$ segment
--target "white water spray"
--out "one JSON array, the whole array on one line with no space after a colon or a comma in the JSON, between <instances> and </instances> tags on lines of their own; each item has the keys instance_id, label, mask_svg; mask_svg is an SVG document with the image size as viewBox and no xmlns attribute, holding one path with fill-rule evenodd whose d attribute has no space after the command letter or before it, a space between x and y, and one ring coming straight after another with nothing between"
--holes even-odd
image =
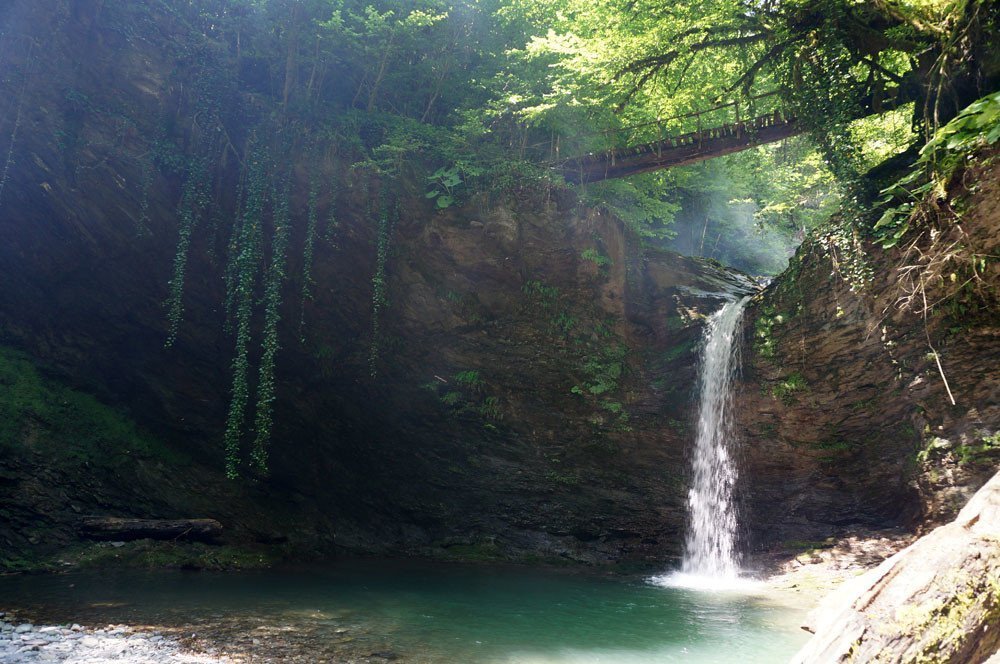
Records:
<instances>
[{"instance_id":1,"label":"white water spray","mask_svg":"<svg viewBox=\"0 0 1000 664\"><path fill-rule=\"evenodd\" d=\"M731 389L733 378L739 370L740 358L738 334L746 299L729 302L709 318L702 343L699 385L700 389L698 428L692 463L693 475L688 500L690 519L680 573L652 578L652 582L664 585L714 589L737 589L753 582L740 576L738 551L736 547L737 517L734 501L734 490L738 473L733 455L735 438Z\"/></svg>"}]
</instances>

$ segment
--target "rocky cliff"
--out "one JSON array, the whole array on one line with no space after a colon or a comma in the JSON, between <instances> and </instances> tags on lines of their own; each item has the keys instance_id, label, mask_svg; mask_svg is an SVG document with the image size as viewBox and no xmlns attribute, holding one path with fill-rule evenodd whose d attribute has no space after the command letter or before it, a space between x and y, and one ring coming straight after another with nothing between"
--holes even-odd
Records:
<instances>
[{"instance_id":1,"label":"rocky cliff","mask_svg":"<svg viewBox=\"0 0 1000 664\"><path fill-rule=\"evenodd\" d=\"M747 365L738 399L747 471L744 499L752 536L758 546L812 547L829 537L856 529L891 527L921 528L948 521L995 471L1000 457L1000 299L1000 270L996 261L1000 239L1000 170L989 154L953 180L947 197L930 203L938 211L912 230L901 247L885 251L842 226L806 241L780 277L750 305L745 333Z\"/></svg>"},{"instance_id":2,"label":"rocky cliff","mask_svg":"<svg viewBox=\"0 0 1000 664\"><path fill-rule=\"evenodd\" d=\"M700 322L727 297L756 290L748 279L721 267L651 247L617 220L583 208L565 191L525 179L439 210L428 199L418 153L389 176L351 165L365 155L328 131L305 131L300 118L273 126L278 100L248 67L208 82L198 64L213 57L211 37L194 50L178 17L135 2L20 2L0 8L11 36L0 44L0 162L6 152L0 206L0 341L12 348L8 380L42 371L11 404L0 458L1 536L11 551L70 541L79 514L216 517L240 538L329 552L404 552L447 557L661 562L680 552ZM793 548L861 527L908 526L949 518L996 467L1000 344L997 321L998 169L992 164L954 184L964 215L924 229L906 250L858 252L855 237L837 229L804 245L787 271L749 305L738 409L743 441L742 501L754 546ZM288 233L287 277L279 290L271 474L225 481L222 443L233 387L235 349L229 269L256 135L249 127L273 128L272 183L264 246L251 262L261 269L276 252L279 227ZM250 392L258 393L267 288L259 272L249 283ZM177 291L181 321L172 346L170 297ZM90 435L115 421L115 436Z\"/></svg>"},{"instance_id":3,"label":"rocky cliff","mask_svg":"<svg viewBox=\"0 0 1000 664\"><path fill-rule=\"evenodd\" d=\"M685 462L701 318L729 295L754 290L750 280L713 265L649 247L616 220L579 207L572 196L544 188L515 189L502 199L472 198L464 206L437 210L403 172L394 183L349 168L349 156L331 146L296 140L275 167L289 172L290 241L286 282L281 291L270 477L223 480L222 442L232 386L234 332L227 326L225 276L240 183L238 158L229 145L203 175L213 182L200 222L190 229L178 336L168 349L170 285L184 229L189 176L150 156L198 144L199 86L172 40L178 25L122 25L122 8L112 4L19 2L6 10L11 24L32 26L34 33L5 43L4 58L13 74L4 80L1 133L9 143L13 162L0 201L0 328L4 343L26 353L44 374L135 420L166 452L135 482L126 463L107 467L106 456L129 453L129 442L56 435L60 414L21 402L3 460L6 543L17 551L69 539L78 514L216 517L242 538L293 543L326 551L402 551L454 557L661 561L678 552L684 520ZM260 363L261 314L253 314L251 365ZM41 512L60 536L26 532ZM270 103L253 92L238 92L244 108ZM391 222L373 200L394 198ZM317 214L323 226L310 236L310 218ZM221 125L236 139L245 126ZM56 446L81 452L53 458Z\"/></svg>"}]
</instances>

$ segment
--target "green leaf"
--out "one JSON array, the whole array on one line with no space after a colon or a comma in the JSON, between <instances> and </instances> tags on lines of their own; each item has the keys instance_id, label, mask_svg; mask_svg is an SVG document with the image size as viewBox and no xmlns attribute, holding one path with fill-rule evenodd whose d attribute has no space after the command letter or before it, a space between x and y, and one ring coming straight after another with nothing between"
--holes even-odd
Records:
<instances>
[{"instance_id":1,"label":"green leaf","mask_svg":"<svg viewBox=\"0 0 1000 664\"><path fill-rule=\"evenodd\" d=\"M876 223L873 228L876 230L896 223L897 219L902 213L901 208L891 208L884 213Z\"/></svg>"},{"instance_id":2,"label":"green leaf","mask_svg":"<svg viewBox=\"0 0 1000 664\"><path fill-rule=\"evenodd\" d=\"M987 144L992 144L997 141L1000 137L1000 122L998 122L989 132L986 136L985 140Z\"/></svg>"}]
</instances>

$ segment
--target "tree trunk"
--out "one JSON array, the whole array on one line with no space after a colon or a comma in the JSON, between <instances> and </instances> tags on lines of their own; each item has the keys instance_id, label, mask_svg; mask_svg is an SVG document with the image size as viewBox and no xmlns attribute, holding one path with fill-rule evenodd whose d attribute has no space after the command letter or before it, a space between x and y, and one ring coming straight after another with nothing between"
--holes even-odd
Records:
<instances>
[{"instance_id":1,"label":"tree trunk","mask_svg":"<svg viewBox=\"0 0 1000 664\"><path fill-rule=\"evenodd\" d=\"M213 519L194 519L156 520L110 517L84 517L81 523L81 533L90 539L113 540L132 540L146 538L165 540L171 539L212 540L221 535L223 528L219 522Z\"/></svg>"}]
</instances>

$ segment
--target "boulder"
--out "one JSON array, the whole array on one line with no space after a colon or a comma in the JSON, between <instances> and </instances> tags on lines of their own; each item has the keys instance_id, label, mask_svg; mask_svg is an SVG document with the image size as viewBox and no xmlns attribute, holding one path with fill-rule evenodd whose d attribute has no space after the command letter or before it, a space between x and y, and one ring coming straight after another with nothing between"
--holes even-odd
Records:
<instances>
[{"instance_id":1,"label":"boulder","mask_svg":"<svg viewBox=\"0 0 1000 664\"><path fill-rule=\"evenodd\" d=\"M816 634L793 659L794 664L816 664L832 662L876 662L885 663L925 661L979 664L988 660L1000 650L1000 472L976 493L953 523L939 527L830 596L810 615L810 623L803 627Z\"/></svg>"}]
</instances>

